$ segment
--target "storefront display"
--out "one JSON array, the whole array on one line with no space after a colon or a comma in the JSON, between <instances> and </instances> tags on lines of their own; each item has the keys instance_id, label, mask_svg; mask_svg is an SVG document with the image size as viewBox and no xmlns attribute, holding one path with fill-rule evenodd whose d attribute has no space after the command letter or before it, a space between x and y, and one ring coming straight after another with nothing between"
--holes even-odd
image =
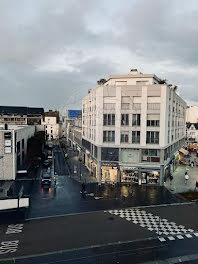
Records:
<instances>
[{"instance_id":1,"label":"storefront display","mask_svg":"<svg viewBox=\"0 0 198 264\"><path fill-rule=\"evenodd\" d=\"M118 168L113 166L101 166L102 174L102 182L106 183L117 182L118 180Z\"/></svg>"},{"instance_id":2,"label":"storefront display","mask_svg":"<svg viewBox=\"0 0 198 264\"><path fill-rule=\"evenodd\" d=\"M135 169L129 168L121 168L121 182L132 183L138 183L139 173L136 167Z\"/></svg>"},{"instance_id":3,"label":"storefront display","mask_svg":"<svg viewBox=\"0 0 198 264\"><path fill-rule=\"evenodd\" d=\"M159 184L160 176L160 172L156 171L149 171L147 172L142 172L142 184Z\"/></svg>"}]
</instances>

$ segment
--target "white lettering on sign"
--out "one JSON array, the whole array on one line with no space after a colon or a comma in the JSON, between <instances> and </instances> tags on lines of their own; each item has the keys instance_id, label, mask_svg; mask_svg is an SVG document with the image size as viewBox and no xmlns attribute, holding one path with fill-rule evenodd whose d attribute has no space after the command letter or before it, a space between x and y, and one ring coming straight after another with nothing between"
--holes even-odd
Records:
<instances>
[{"instance_id":1,"label":"white lettering on sign","mask_svg":"<svg viewBox=\"0 0 198 264\"><path fill-rule=\"evenodd\" d=\"M18 247L19 240L14 240L16 241L9 241L1 242L0 247L0 254L2 254L13 253L17 251Z\"/></svg>"},{"instance_id":2,"label":"white lettering on sign","mask_svg":"<svg viewBox=\"0 0 198 264\"><path fill-rule=\"evenodd\" d=\"M12 224L10 226L9 224L6 232L6 234L12 234L21 233L23 228L23 224L14 224L16 225Z\"/></svg>"}]
</instances>

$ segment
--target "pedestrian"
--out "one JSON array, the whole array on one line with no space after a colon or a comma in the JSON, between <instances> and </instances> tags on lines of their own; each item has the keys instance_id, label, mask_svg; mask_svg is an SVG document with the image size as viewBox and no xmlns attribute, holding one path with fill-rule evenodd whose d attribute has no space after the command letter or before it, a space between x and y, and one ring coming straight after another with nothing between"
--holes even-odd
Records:
<instances>
[{"instance_id":1,"label":"pedestrian","mask_svg":"<svg viewBox=\"0 0 198 264\"><path fill-rule=\"evenodd\" d=\"M173 175L171 173L170 175L170 184L172 184L173 179Z\"/></svg>"},{"instance_id":2,"label":"pedestrian","mask_svg":"<svg viewBox=\"0 0 198 264\"><path fill-rule=\"evenodd\" d=\"M198 187L198 181L196 181L195 187L195 191Z\"/></svg>"},{"instance_id":3,"label":"pedestrian","mask_svg":"<svg viewBox=\"0 0 198 264\"><path fill-rule=\"evenodd\" d=\"M187 184L188 179L189 181L189 176L187 172L185 174L185 184Z\"/></svg>"},{"instance_id":4,"label":"pedestrian","mask_svg":"<svg viewBox=\"0 0 198 264\"><path fill-rule=\"evenodd\" d=\"M86 192L86 188L85 183L82 183L81 188L82 186L81 190L81 194L82 193Z\"/></svg>"},{"instance_id":5,"label":"pedestrian","mask_svg":"<svg viewBox=\"0 0 198 264\"><path fill-rule=\"evenodd\" d=\"M194 166L194 162L192 160L191 162L191 168L195 167Z\"/></svg>"},{"instance_id":6,"label":"pedestrian","mask_svg":"<svg viewBox=\"0 0 198 264\"><path fill-rule=\"evenodd\" d=\"M54 184L56 188L56 176L54 174Z\"/></svg>"}]
</instances>

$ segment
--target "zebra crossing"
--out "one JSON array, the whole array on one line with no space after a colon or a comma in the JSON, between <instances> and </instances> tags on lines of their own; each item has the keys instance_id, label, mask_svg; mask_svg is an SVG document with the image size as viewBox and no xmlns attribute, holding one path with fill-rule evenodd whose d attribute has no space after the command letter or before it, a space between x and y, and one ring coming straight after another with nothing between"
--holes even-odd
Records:
<instances>
[{"instance_id":1,"label":"zebra crossing","mask_svg":"<svg viewBox=\"0 0 198 264\"><path fill-rule=\"evenodd\" d=\"M118 210L113 210L105 211L109 213L125 219L126 221L130 221L134 224L138 225L143 228L146 228L147 230L155 232L158 236L158 239L162 242L169 241L173 241L177 239L181 240L187 238L189 239L194 237L198 237L198 232L192 229L188 228L187 228L183 225L179 225L174 222L170 222L165 218L161 218L158 216L140 209L138 208L128 208L124 209Z\"/></svg>"}]
</instances>

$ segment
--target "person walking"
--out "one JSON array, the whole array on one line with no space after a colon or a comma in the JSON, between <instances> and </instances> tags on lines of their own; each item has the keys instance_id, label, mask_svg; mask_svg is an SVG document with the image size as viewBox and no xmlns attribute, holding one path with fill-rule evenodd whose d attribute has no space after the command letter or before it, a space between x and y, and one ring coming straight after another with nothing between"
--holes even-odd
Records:
<instances>
[{"instance_id":1,"label":"person walking","mask_svg":"<svg viewBox=\"0 0 198 264\"><path fill-rule=\"evenodd\" d=\"M170 185L172 185L173 177L172 173L171 175L170 173Z\"/></svg>"},{"instance_id":2,"label":"person walking","mask_svg":"<svg viewBox=\"0 0 198 264\"><path fill-rule=\"evenodd\" d=\"M188 179L189 181L189 176L187 172L185 174L185 184L187 184Z\"/></svg>"},{"instance_id":3,"label":"person walking","mask_svg":"<svg viewBox=\"0 0 198 264\"><path fill-rule=\"evenodd\" d=\"M56 188L56 176L54 174L54 184Z\"/></svg>"}]
</instances>

